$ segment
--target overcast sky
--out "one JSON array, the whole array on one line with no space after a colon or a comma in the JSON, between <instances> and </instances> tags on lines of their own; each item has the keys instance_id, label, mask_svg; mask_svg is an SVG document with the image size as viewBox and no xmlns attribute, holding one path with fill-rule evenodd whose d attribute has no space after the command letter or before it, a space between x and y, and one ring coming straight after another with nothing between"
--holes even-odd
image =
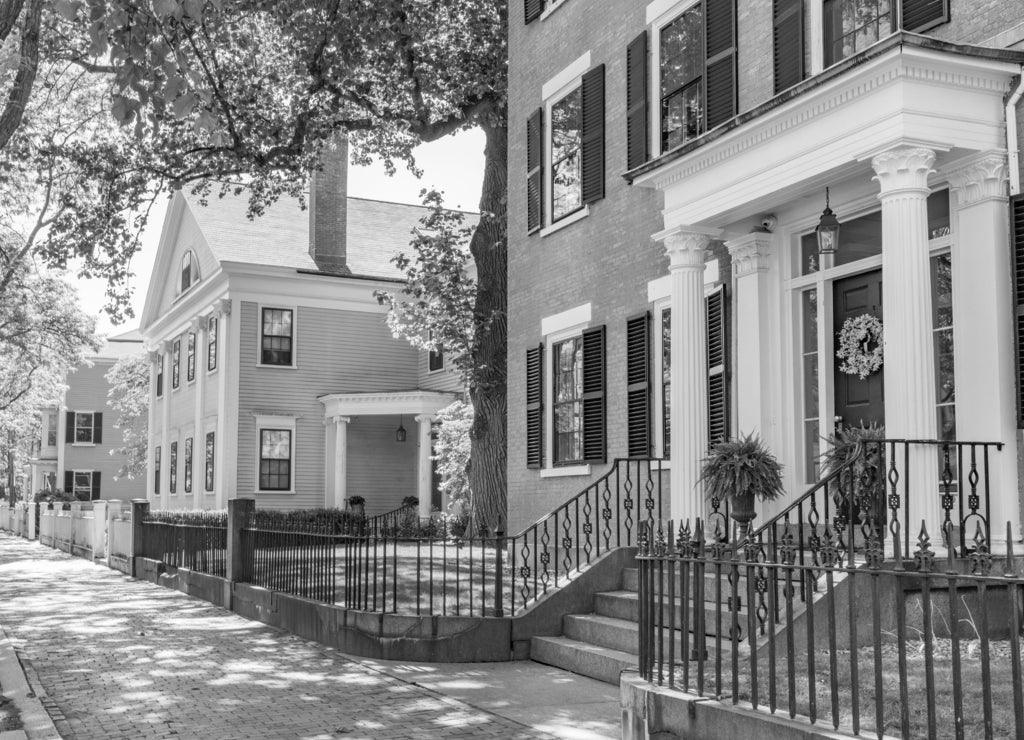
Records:
<instances>
[{"instance_id":1,"label":"overcast sky","mask_svg":"<svg viewBox=\"0 0 1024 740\"><path fill-rule=\"evenodd\" d=\"M422 179L417 179L402 168L392 177L388 177L382 166L360 167L350 166L348 187L350 196L404 203L420 204L420 189L433 188L445 191L446 205L474 211L478 209L483 169L484 136L478 129L416 148L417 165L424 171ZM78 287L83 308L88 313L98 315L98 332L115 335L138 327L165 212L166 200L162 200L152 212L149 226L143 236L142 250L133 260L133 305L136 317L119 326L113 326L102 309L105 302L103 295L105 284L102 280L71 280Z\"/></svg>"}]
</instances>

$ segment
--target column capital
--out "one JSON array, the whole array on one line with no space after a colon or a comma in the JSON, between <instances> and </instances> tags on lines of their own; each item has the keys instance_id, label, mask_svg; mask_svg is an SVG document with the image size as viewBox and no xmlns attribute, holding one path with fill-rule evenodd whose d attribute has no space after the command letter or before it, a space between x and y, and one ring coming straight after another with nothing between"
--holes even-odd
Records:
<instances>
[{"instance_id":1,"label":"column capital","mask_svg":"<svg viewBox=\"0 0 1024 740\"><path fill-rule=\"evenodd\" d=\"M351 421L351 417L347 416L339 415L335 415L330 417L330 421L336 424L336 425L347 424Z\"/></svg>"},{"instance_id":2,"label":"column capital","mask_svg":"<svg viewBox=\"0 0 1024 740\"><path fill-rule=\"evenodd\" d=\"M428 422L429 423L433 423L437 418L436 414L419 414L414 416L414 420L418 423Z\"/></svg>"},{"instance_id":3,"label":"column capital","mask_svg":"<svg viewBox=\"0 0 1024 740\"><path fill-rule=\"evenodd\" d=\"M712 240L721 234L721 230L712 228L689 226L684 225L667 229L652 235L653 240L664 242L666 251L670 261L670 270L691 269L704 269L707 248Z\"/></svg>"},{"instance_id":4,"label":"column capital","mask_svg":"<svg viewBox=\"0 0 1024 740\"><path fill-rule=\"evenodd\" d=\"M148 358L151 363L157 363L161 361L162 354L156 349L151 349L148 353Z\"/></svg>"},{"instance_id":5,"label":"column capital","mask_svg":"<svg viewBox=\"0 0 1024 740\"><path fill-rule=\"evenodd\" d=\"M759 272L764 272L768 270L767 260L771 250L771 234L764 232L751 232L751 233L726 241L725 244L732 259L734 276L739 277Z\"/></svg>"},{"instance_id":6,"label":"column capital","mask_svg":"<svg viewBox=\"0 0 1024 740\"><path fill-rule=\"evenodd\" d=\"M902 191L913 190L928 190L928 175L934 171L932 167L936 156L933 150L922 147L901 147L877 154L870 161L876 175L873 179L879 182L882 197Z\"/></svg>"},{"instance_id":7,"label":"column capital","mask_svg":"<svg viewBox=\"0 0 1024 740\"><path fill-rule=\"evenodd\" d=\"M189 323L189 329L193 332L198 334L201 330L203 328L205 319L201 316L195 316Z\"/></svg>"},{"instance_id":8,"label":"column capital","mask_svg":"<svg viewBox=\"0 0 1024 740\"><path fill-rule=\"evenodd\" d=\"M158 344L158 348L161 353L166 354L172 350L173 340L163 340Z\"/></svg>"},{"instance_id":9,"label":"column capital","mask_svg":"<svg viewBox=\"0 0 1024 740\"><path fill-rule=\"evenodd\" d=\"M215 301L213 305L214 312L218 317L232 314L231 313L231 301L228 297Z\"/></svg>"},{"instance_id":10,"label":"column capital","mask_svg":"<svg viewBox=\"0 0 1024 740\"><path fill-rule=\"evenodd\" d=\"M977 153L949 164L942 171L948 176L952 192L957 196L957 207L963 207L973 205L985 200L998 199L1004 201L1008 199L1007 186L1009 172L1006 152L991 150Z\"/></svg>"}]
</instances>

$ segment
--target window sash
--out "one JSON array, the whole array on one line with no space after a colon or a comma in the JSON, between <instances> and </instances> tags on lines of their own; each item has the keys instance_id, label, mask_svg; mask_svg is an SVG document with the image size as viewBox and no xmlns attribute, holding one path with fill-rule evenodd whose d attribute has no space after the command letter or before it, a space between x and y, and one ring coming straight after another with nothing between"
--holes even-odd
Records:
<instances>
[{"instance_id":1,"label":"window sash","mask_svg":"<svg viewBox=\"0 0 1024 740\"><path fill-rule=\"evenodd\" d=\"M552 376L552 422L553 460L555 464L581 461L583 457L583 422L582 375L583 367L582 336L577 336L554 344L552 354L553 369Z\"/></svg>"},{"instance_id":2,"label":"window sash","mask_svg":"<svg viewBox=\"0 0 1024 740\"><path fill-rule=\"evenodd\" d=\"M50 412L47 417L48 421L47 436L47 446L53 447L57 445L58 417L57 412Z\"/></svg>"},{"instance_id":3,"label":"window sash","mask_svg":"<svg viewBox=\"0 0 1024 740\"><path fill-rule=\"evenodd\" d=\"M193 438L188 438L185 440L184 455L184 490L187 494L192 492L193 452Z\"/></svg>"},{"instance_id":4,"label":"window sash","mask_svg":"<svg viewBox=\"0 0 1024 740\"><path fill-rule=\"evenodd\" d=\"M671 458L671 309L667 308L662 311L661 318L661 380L662 388L661 392L662 408L662 457L667 460Z\"/></svg>"},{"instance_id":5,"label":"window sash","mask_svg":"<svg viewBox=\"0 0 1024 740\"><path fill-rule=\"evenodd\" d=\"M261 320L262 329L261 336L261 364L272 365L293 365L293 313L291 309L285 309L263 308Z\"/></svg>"},{"instance_id":6,"label":"window sash","mask_svg":"<svg viewBox=\"0 0 1024 740\"><path fill-rule=\"evenodd\" d=\"M83 413L75 412L75 434L74 439L75 443L79 443L88 444L93 443L93 438L94 422L92 413Z\"/></svg>"},{"instance_id":7,"label":"window sash","mask_svg":"<svg viewBox=\"0 0 1024 740\"><path fill-rule=\"evenodd\" d=\"M705 71L704 37L704 24L701 12L702 5L698 3L661 27L659 34L660 54L659 86L660 98L661 151L665 152L702 134L705 130L704 99L703 83Z\"/></svg>"},{"instance_id":8,"label":"window sash","mask_svg":"<svg viewBox=\"0 0 1024 740\"><path fill-rule=\"evenodd\" d=\"M552 222L557 221L583 208L582 193L582 166L581 155L582 133L582 94L581 85L552 104L550 119L550 189Z\"/></svg>"},{"instance_id":9,"label":"window sash","mask_svg":"<svg viewBox=\"0 0 1024 740\"><path fill-rule=\"evenodd\" d=\"M824 41L825 65L828 66L859 52L892 33L893 25L892 0L824 0Z\"/></svg>"},{"instance_id":10,"label":"window sash","mask_svg":"<svg viewBox=\"0 0 1024 740\"><path fill-rule=\"evenodd\" d=\"M172 346L172 388L177 389L180 384L180 339L175 339Z\"/></svg>"},{"instance_id":11,"label":"window sash","mask_svg":"<svg viewBox=\"0 0 1024 740\"><path fill-rule=\"evenodd\" d=\"M218 326L218 317L210 317L208 324L208 335L207 370L212 371L216 369L217 365Z\"/></svg>"},{"instance_id":12,"label":"window sash","mask_svg":"<svg viewBox=\"0 0 1024 740\"><path fill-rule=\"evenodd\" d=\"M92 494L92 471L74 471L73 478L73 490L72 492L76 499L87 501L91 500Z\"/></svg>"},{"instance_id":13,"label":"window sash","mask_svg":"<svg viewBox=\"0 0 1024 740\"><path fill-rule=\"evenodd\" d=\"M154 450L154 487L153 494L160 494L161 476L161 446L156 446Z\"/></svg>"},{"instance_id":14,"label":"window sash","mask_svg":"<svg viewBox=\"0 0 1024 740\"><path fill-rule=\"evenodd\" d=\"M186 360L187 372L187 381L192 382L195 378L196 356L196 334L191 332L188 334Z\"/></svg>"},{"instance_id":15,"label":"window sash","mask_svg":"<svg viewBox=\"0 0 1024 740\"><path fill-rule=\"evenodd\" d=\"M291 490L291 480L292 431L288 429L260 429L259 490L268 491Z\"/></svg>"}]
</instances>

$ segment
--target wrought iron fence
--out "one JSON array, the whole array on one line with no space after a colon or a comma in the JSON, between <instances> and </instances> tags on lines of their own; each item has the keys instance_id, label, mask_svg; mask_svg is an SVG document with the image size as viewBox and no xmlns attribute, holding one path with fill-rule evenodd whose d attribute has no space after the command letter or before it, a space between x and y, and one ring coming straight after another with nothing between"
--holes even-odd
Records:
<instances>
[{"instance_id":1,"label":"wrought iron fence","mask_svg":"<svg viewBox=\"0 0 1024 740\"><path fill-rule=\"evenodd\" d=\"M406 504L385 513L366 518L362 526L362 533L373 536L393 536L414 530L420 525L418 510L418 503L414 504Z\"/></svg>"},{"instance_id":2,"label":"wrought iron fence","mask_svg":"<svg viewBox=\"0 0 1024 740\"><path fill-rule=\"evenodd\" d=\"M847 559L834 530L822 543L816 563L800 562L794 527L786 526L774 548L755 533L738 548L706 538L702 525L675 530L672 522L650 525L641 539L639 555L640 672L647 681L725 702L809 720L861 736L987 738L1024 737L1024 684L1021 654L1023 580L1016 570L1009 525L1005 555L993 559L983 528L977 526L970 557L958 560L952 547L938 557L923 527L911 559L904 559L899 547L887 562L880 539L869 533L862 563ZM802 587L811 595L806 604L797 597Z\"/></svg>"},{"instance_id":3,"label":"wrought iron fence","mask_svg":"<svg viewBox=\"0 0 1024 740\"><path fill-rule=\"evenodd\" d=\"M616 459L608 473L572 499L512 537L500 532L458 533L442 523L433 528L419 528L416 536L400 536L383 527L360 529L328 522L291 520L258 510L242 532L244 578L256 585L361 610L415 614L511 616L523 610L537 598L572 579L584 567L611 548L635 545L639 524L663 516L662 461L643 459Z\"/></svg>"},{"instance_id":4,"label":"wrought iron fence","mask_svg":"<svg viewBox=\"0 0 1024 740\"><path fill-rule=\"evenodd\" d=\"M181 567L216 576L226 577L227 526L207 526L195 523L190 524L168 521L146 520L142 522L143 534L141 543L142 555L174 567Z\"/></svg>"}]
</instances>

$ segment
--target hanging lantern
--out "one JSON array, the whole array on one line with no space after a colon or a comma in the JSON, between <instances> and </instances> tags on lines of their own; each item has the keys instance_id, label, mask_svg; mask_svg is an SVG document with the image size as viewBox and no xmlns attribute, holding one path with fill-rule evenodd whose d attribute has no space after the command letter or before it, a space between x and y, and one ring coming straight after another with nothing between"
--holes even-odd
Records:
<instances>
[{"instance_id":1,"label":"hanging lantern","mask_svg":"<svg viewBox=\"0 0 1024 740\"><path fill-rule=\"evenodd\" d=\"M819 255L827 255L836 254L838 247L838 240L840 228L840 223L829 206L829 190L826 186L826 206L822 214L816 229L816 233L819 250Z\"/></svg>"},{"instance_id":2,"label":"hanging lantern","mask_svg":"<svg viewBox=\"0 0 1024 740\"><path fill-rule=\"evenodd\" d=\"M405 442L407 438L407 433L403 425L404 416L400 416L400 424L395 433L395 440L400 443Z\"/></svg>"}]
</instances>

